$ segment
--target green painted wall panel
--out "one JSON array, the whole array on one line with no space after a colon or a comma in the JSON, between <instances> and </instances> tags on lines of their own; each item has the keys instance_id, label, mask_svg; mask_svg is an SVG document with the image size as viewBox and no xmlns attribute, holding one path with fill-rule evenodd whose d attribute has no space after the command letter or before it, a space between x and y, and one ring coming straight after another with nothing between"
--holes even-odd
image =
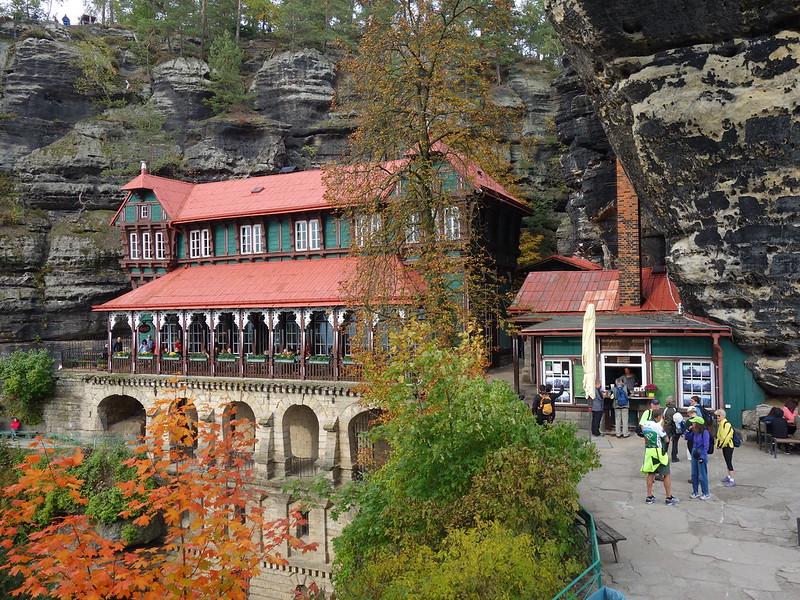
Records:
<instances>
[{"instance_id":1,"label":"green painted wall panel","mask_svg":"<svg viewBox=\"0 0 800 600\"><path fill-rule=\"evenodd\" d=\"M350 222L345 219L339 219L340 235L340 243L342 248L349 248L351 243L350 238Z\"/></svg>"},{"instance_id":2,"label":"green painted wall panel","mask_svg":"<svg viewBox=\"0 0 800 600\"><path fill-rule=\"evenodd\" d=\"M156 203L151 206L151 221L156 222L160 222L163 218L163 210L161 204Z\"/></svg>"},{"instance_id":3,"label":"green painted wall panel","mask_svg":"<svg viewBox=\"0 0 800 600\"><path fill-rule=\"evenodd\" d=\"M124 212L124 222L135 222L137 215L137 205L126 204Z\"/></svg>"},{"instance_id":4,"label":"green painted wall panel","mask_svg":"<svg viewBox=\"0 0 800 600\"><path fill-rule=\"evenodd\" d=\"M176 258L181 259L186 258L185 237L184 234L178 233L176 236Z\"/></svg>"},{"instance_id":5,"label":"green painted wall panel","mask_svg":"<svg viewBox=\"0 0 800 600\"><path fill-rule=\"evenodd\" d=\"M268 252L279 252L279 241L280 237L279 232L279 222L272 220L267 223L267 242L266 247Z\"/></svg>"},{"instance_id":6,"label":"green painted wall panel","mask_svg":"<svg viewBox=\"0 0 800 600\"><path fill-rule=\"evenodd\" d=\"M226 240L226 229L224 225L219 224L214 226L214 256L222 256L227 254L227 249L225 244Z\"/></svg>"},{"instance_id":7,"label":"green painted wall panel","mask_svg":"<svg viewBox=\"0 0 800 600\"><path fill-rule=\"evenodd\" d=\"M287 252L292 250L291 240L292 232L290 226L290 222L287 220L282 220L281 223L281 251Z\"/></svg>"},{"instance_id":8,"label":"green painted wall panel","mask_svg":"<svg viewBox=\"0 0 800 600\"><path fill-rule=\"evenodd\" d=\"M233 255L238 254L237 242L236 233L236 226L232 224L227 226L227 255Z\"/></svg>"},{"instance_id":9,"label":"green painted wall panel","mask_svg":"<svg viewBox=\"0 0 800 600\"><path fill-rule=\"evenodd\" d=\"M729 420L735 427L742 427L742 411L751 410L765 401L766 395L764 391L756 382L751 372L747 367L745 363L747 355L728 339L721 339L720 343L723 353L723 384L724 404L731 407L725 409Z\"/></svg>"},{"instance_id":10,"label":"green painted wall panel","mask_svg":"<svg viewBox=\"0 0 800 600\"><path fill-rule=\"evenodd\" d=\"M713 354L713 345L710 338L700 337L653 337L651 347L653 356L696 357L711 357Z\"/></svg>"},{"instance_id":11,"label":"green painted wall panel","mask_svg":"<svg viewBox=\"0 0 800 600\"><path fill-rule=\"evenodd\" d=\"M324 236L325 243L324 247L327 249L337 248L338 246L337 240L336 221L335 217L331 215L326 215L323 220Z\"/></svg>"},{"instance_id":12,"label":"green painted wall panel","mask_svg":"<svg viewBox=\"0 0 800 600\"><path fill-rule=\"evenodd\" d=\"M543 339L542 348L543 346L543 354L547 356L579 356L582 354L580 337L548 337Z\"/></svg>"}]
</instances>

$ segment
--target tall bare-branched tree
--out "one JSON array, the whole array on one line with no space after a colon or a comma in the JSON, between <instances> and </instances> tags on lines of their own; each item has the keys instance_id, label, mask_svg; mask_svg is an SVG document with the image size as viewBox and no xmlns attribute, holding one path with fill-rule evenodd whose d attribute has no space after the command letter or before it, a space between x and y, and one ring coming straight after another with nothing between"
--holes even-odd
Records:
<instances>
[{"instance_id":1,"label":"tall bare-branched tree","mask_svg":"<svg viewBox=\"0 0 800 600\"><path fill-rule=\"evenodd\" d=\"M496 75L490 45L497 43L485 32L506 30L512 4L509 0L380 0L369 5L370 12L358 52L344 60L341 108L357 118L357 128L351 136L347 164L327 169L326 180L330 201L350 217L353 248L362 264L351 291L358 302L377 312L400 284L411 291L411 307L423 309L426 318L442 323L441 332L457 332L467 319L493 312L497 301L495 273L473 230L480 209L477 188L491 176L500 177L506 170L498 151L500 140L509 134L510 113L490 99ZM398 257L413 266L399 282Z\"/></svg>"}]
</instances>

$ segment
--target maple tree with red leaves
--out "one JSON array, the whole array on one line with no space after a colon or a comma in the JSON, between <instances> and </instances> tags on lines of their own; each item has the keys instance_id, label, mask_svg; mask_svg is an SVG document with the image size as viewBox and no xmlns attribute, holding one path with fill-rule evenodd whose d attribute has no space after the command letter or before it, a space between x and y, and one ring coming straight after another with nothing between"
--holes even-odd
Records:
<instances>
[{"instance_id":1,"label":"maple tree with red leaves","mask_svg":"<svg viewBox=\"0 0 800 600\"><path fill-rule=\"evenodd\" d=\"M62 600L114 600L247 599L250 580L260 573L260 563L286 564L281 547L303 552L315 550L317 544L307 544L290 533L303 521L298 511L283 519L267 520L263 504L267 491L255 485L252 452L255 442L253 422L233 421L226 426L196 420L196 408L191 401L178 400L185 390L174 389L174 397L157 400L146 436L133 448L133 456L124 462L134 476L117 483L125 507L117 516L137 527L149 526L155 519L163 520L163 529L157 543L134 545L108 539L98 532L97 521L84 512L88 502L82 480L74 474L90 451L82 448L67 452L39 437L35 449L19 467L19 481L4 490L3 509L0 513L0 540L8 561L2 567L23 580L15 593L56 597ZM51 492L58 490L68 494L71 509L41 525L42 507Z\"/></svg>"}]
</instances>

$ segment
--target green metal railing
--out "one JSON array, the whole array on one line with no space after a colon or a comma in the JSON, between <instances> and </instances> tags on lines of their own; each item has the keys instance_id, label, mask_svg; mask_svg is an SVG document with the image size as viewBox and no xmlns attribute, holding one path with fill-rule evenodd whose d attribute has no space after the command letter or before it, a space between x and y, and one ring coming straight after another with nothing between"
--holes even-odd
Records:
<instances>
[{"instance_id":1,"label":"green metal railing","mask_svg":"<svg viewBox=\"0 0 800 600\"><path fill-rule=\"evenodd\" d=\"M583 600L601 588L602 568L596 534L594 518L582 505L576 519L576 524L579 528L581 535L585 535L591 561L590 565L556 596L552 600Z\"/></svg>"}]
</instances>

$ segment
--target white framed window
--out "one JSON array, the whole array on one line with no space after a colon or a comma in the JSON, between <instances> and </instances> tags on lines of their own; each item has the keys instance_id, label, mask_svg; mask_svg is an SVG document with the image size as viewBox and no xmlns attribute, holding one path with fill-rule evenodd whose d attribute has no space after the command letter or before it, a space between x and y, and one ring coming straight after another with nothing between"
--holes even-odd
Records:
<instances>
[{"instance_id":1,"label":"white framed window","mask_svg":"<svg viewBox=\"0 0 800 600\"><path fill-rule=\"evenodd\" d=\"M201 231L202 257L208 257L212 255L211 246L211 233L209 229L203 229Z\"/></svg>"},{"instance_id":2,"label":"white framed window","mask_svg":"<svg viewBox=\"0 0 800 600\"><path fill-rule=\"evenodd\" d=\"M164 236L163 232L155 232L155 258L159 260L165 259L165 249Z\"/></svg>"},{"instance_id":3,"label":"white framed window","mask_svg":"<svg viewBox=\"0 0 800 600\"><path fill-rule=\"evenodd\" d=\"M190 251L189 254L190 258L208 257L212 255L211 248L211 235L210 230L206 229L200 230L193 230L189 232Z\"/></svg>"},{"instance_id":4,"label":"white framed window","mask_svg":"<svg viewBox=\"0 0 800 600\"><path fill-rule=\"evenodd\" d=\"M190 258L197 258L201 256L201 234L200 230L191 230L189 233L189 254Z\"/></svg>"},{"instance_id":5,"label":"white framed window","mask_svg":"<svg viewBox=\"0 0 800 600\"><path fill-rule=\"evenodd\" d=\"M461 235L460 222L460 209L456 206L445 208L443 212L443 235L445 239L450 240L460 239Z\"/></svg>"},{"instance_id":6,"label":"white framed window","mask_svg":"<svg viewBox=\"0 0 800 600\"><path fill-rule=\"evenodd\" d=\"M143 232L142 235L142 254L144 259L152 259L152 253L151 234L148 232Z\"/></svg>"},{"instance_id":7,"label":"white framed window","mask_svg":"<svg viewBox=\"0 0 800 600\"><path fill-rule=\"evenodd\" d=\"M360 246L365 245L366 241L378 232L379 232L382 226L382 217L378 214L371 215L362 215L356 218L355 227L355 236L356 244Z\"/></svg>"},{"instance_id":8,"label":"white framed window","mask_svg":"<svg viewBox=\"0 0 800 600\"><path fill-rule=\"evenodd\" d=\"M150 218L150 209L149 205L145 204L143 204L139 206L139 214L140 220L149 220Z\"/></svg>"},{"instance_id":9,"label":"white framed window","mask_svg":"<svg viewBox=\"0 0 800 600\"><path fill-rule=\"evenodd\" d=\"M250 254L253 252L252 239L252 226L248 225L244 225L240 227L240 254Z\"/></svg>"},{"instance_id":10,"label":"white framed window","mask_svg":"<svg viewBox=\"0 0 800 600\"><path fill-rule=\"evenodd\" d=\"M308 250L308 221L297 221L295 224L295 250L302 251Z\"/></svg>"},{"instance_id":11,"label":"white framed window","mask_svg":"<svg viewBox=\"0 0 800 600\"><path fill-rule=\"evenodd\" d=\"M686 408L691 404L690 400L692 396L698 396L703 407L714 410L716 406L714 383L714 372L713 363L709 360L681 360L679 364L679 386L682 407Z\"/></svg>"},{"instance_id":12,"label":"white framed window","mask_svg":"<svg viewBox=\"0 0 800 600\"><path fill-rule=\"evenodd\" d=\"M261 224L255 224L252 229L253 239L253 253L264 253L264 241L263 228Z\"/></svg>"},{"instance_id":13,"label":"white framed window","mask_svg":"<svg viewBox=\"0 0 800 600\"><path fill-rule=\"evenodd\" d=\"M420 240L420 223L421 217L419 212L410 213L408 224L406 228L406 244L418 243Z\"/></svg>"},{"instance_id":14,"label":"white framed window","mask_svg":"<svg viewBox=\"0 0 800 600\"><path fill-rule=\"evenodd\" d=\"M131 233L129 237L130 257L131 259L136 260L140 258L139 238L137 233Z\"/></svg>"},{"instance_id":15,"label":"white framed window","mask_svg":"<svg viewBox=\"0 0 800 600\"><path fill-rule=\"evenodd\" d=\"M572 403L573 394L572 367L572 360L565 358L547 358L542 361L542 372L544 376L543 384L552 386L551 398L558 404L568 404Z\"/></svg>"},{"instance_id":16,"label":"white framed window","mask_svg":"<svg viewBox=\"0 0 800 600\"><path fill-rule=\"evenodd\" d=\"M309 244L308 249L311 250L319 250L321 246L320 228L320 224L318 220L314 219L308 221L308 240Z\"/></svg>"}]
</instances>

